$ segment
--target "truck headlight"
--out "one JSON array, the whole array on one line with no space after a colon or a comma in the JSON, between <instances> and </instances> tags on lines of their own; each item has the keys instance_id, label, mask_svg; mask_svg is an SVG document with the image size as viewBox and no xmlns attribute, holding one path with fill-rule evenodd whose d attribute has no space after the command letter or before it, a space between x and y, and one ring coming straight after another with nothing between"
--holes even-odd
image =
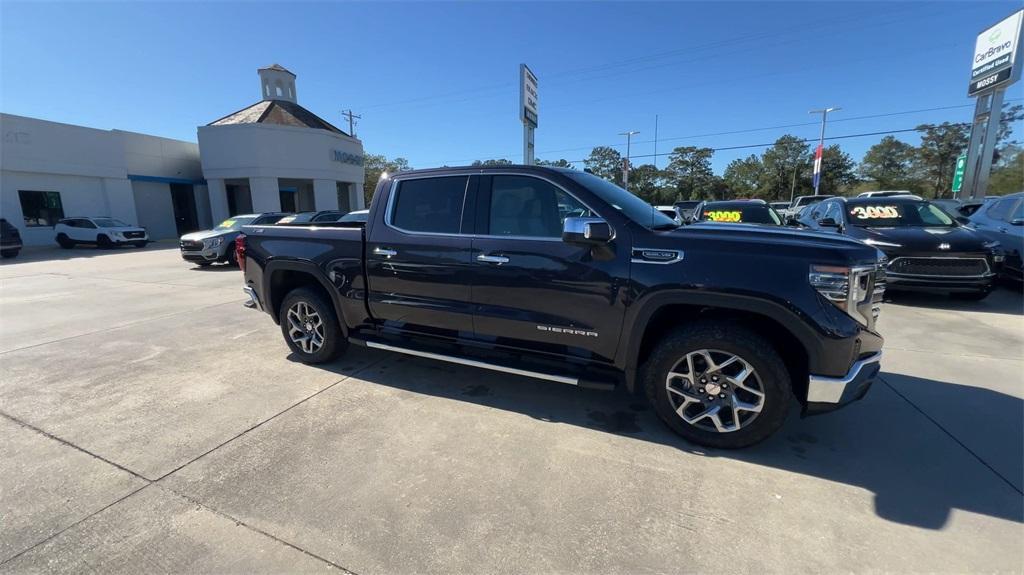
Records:
<instances>
[{"instance_id":1,"label":"truck headlight","mask_svg":"<svg viewBox=\"0 0 1024 575\"><path fill-rule=\"evenodd\" d=\"M214 248L219 247L222 243L224 238L219 237L215 238L204 240L204 248Z\"/></svg>"},{"instance_id":2,"label":"truck headlight","mask_svg":"<svg viewBox=\"0 0 1024 575\"><path fill-rule=\"evenodd\" d=\"M880 263L875 265L850 267L846 266L812 265L808 277L810 285L834 305L842 310L855 320L864 325L870 325L868 316L877 317L880 311L881 298L884 292L884 265Z\"/></svg>"}]
</instances>

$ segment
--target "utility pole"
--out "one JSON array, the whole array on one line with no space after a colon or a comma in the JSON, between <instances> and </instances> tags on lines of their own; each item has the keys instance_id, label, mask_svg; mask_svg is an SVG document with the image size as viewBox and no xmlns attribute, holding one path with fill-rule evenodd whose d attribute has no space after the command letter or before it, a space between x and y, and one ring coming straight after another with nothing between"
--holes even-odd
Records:
<instances>
[{"instance_id":1,"label":"utility pole","mask_svg":"<svg viewBox=\"0 0 1024 575\"><path fill-rule=\"evenodd\" d=\"M349 109L342 112L342 116L347 117L349 125L349 136L355 137L354 127L357 123L355 120L361 119L361 115L357 115L353 113L351 109Z\"/></svg>"},{"instance_id":2,"label":"utility pole","mask_svg":"<svg viewBox=\"0 0 1024 575\"><path fill-rule=\"evenodd\" d=\"M623 135L627 137L627 150L625 164L623 172L624 176L624 187L628 192L629 188L628 184L630 165L631 141L631 136L641 133L635 130L631 130L618 135Z\"/></svg>"},{"instance_id":3,"label":"utility pole","mask_svg":"<svg viewBox=\"0 0 1024 575\"><path fill-rule=\"evenodd\" d=\"M654 137L654 149L653 162L656 169L658 166L657 143L658 145L658 126L659 116L657 115L655 116Z\"/></svg>"},{"instance_id":4,"label":"utility pole","mask_svg":"<svg viewBox=\"0 0 1024 575\"><path fill-rule=\"evenodd\" d=\"M822 169L823 144L828 113L841 110L841 107L829 107L824 109L812 110L808 114L821 114L822 118L821 129L820 133L819 144L815 152L813 184L815 195L819 195L819 187Z\"/></svg>"}]
</instances>

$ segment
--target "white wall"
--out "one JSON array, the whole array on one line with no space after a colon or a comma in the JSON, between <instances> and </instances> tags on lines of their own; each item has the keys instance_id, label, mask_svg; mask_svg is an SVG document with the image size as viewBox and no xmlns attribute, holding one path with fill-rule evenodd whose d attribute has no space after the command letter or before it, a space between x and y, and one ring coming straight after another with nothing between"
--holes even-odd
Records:
<instances>
[{"instance_id":1,"label":"white wall","mask_svg":"<svg viewBox=\"0 0 1024 575\"><path fill-rule=\"evenodd\" d=\"M165 183L134 181L132 187L139 220L138 224L146 228L151 240L178 238L174 216L173 204L169 185Z\"/></svg>"},{"instance_id":2,"label":"white wall","mask_svg":"<svg viewBox=\"0 0 1024 575\"><path fill-rule=\"evenodd\" d=\"M4 140L0 149L0 215L19 228L26 245L53 244L52 228L25 228L17 190L60 191L65 216L112 216L134 224L146 225L143 221L156 222L157 229L166 230L168 223L174 231L166 237L176 237L172 208L169 217L165 208L172 206L168 185L162 184L167 198L151 198L157 188L144 186L141 193L142 203L137 205L136 185L149 182L130 182L128 174L154 177L199 180L202 176L197 144L118 130L101 130L0 113L0 131ZM197 205L197 213L202 214L204 208L208 209L208 198L203 198L204 206Z\"/></svg>"},{"instance_id":3,"label":"white wall","mask_svg":"<svg viewBox=\"0 0 1024 575\"><path fill-rule=\"evenodd\" d=\"M102 179L97 177L72 176L18 172L5 170L0 171L0 215L19 228L25 245L45 245L54 243L54 233L52 227L25 227L18 190L59 191L65 217L80 216L108 215L109 212Z\"/></svg>"},{"instance_id":4,"label":"white wall","mask_svg":"<svg viewBox=\"0 0 1024 575\"><path fill-rule=\"evenodd\" d=\"M333 150L339 150L356 155L363 155L362 143L358 139L320 129L264 124L240 124L238 125L202 126L198 128L198 135L203 173L206 179L223 178L251 178L264 177L306 179L310 180L323 179L356 183L361 186L364 179L364 167L333 161Z\"/></svg>"}]
</instances>

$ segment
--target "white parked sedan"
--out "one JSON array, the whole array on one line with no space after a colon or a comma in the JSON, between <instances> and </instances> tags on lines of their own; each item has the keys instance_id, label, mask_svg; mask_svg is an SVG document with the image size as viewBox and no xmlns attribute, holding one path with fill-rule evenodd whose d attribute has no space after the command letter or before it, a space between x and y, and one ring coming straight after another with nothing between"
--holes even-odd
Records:
<instances>
[{"instance_id":1,"label":"white parked sedan","mask_svg":"<svg viewBox=\"0 0 1024 575\"><path fill-rule=\"evenodd\" d=\"M106 217L73 217L59 220L54 228L58 245L66 250L72 248L77 244L94 244L103 249L117 245L131 244L137 247L144 247L148 241L148 235L145 228L130 225L114 218Z\"/></svg>"}]
</instances>

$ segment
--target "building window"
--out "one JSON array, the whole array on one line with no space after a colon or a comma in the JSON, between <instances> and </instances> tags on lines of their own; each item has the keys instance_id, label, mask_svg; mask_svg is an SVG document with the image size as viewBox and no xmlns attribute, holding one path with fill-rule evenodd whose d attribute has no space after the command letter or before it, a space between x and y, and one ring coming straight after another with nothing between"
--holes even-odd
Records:
<instances>
[{"instance_id":1,"label":"building window","mask_svg":"<svg viewBox=\"0 0 1024 575\"><path fill-rule=\"evenodd\" d=\"M37 227L54 226L58 220L65 217L59 192L19 190L19 198L26 227Z\"/></svg>"}]
</instances>

